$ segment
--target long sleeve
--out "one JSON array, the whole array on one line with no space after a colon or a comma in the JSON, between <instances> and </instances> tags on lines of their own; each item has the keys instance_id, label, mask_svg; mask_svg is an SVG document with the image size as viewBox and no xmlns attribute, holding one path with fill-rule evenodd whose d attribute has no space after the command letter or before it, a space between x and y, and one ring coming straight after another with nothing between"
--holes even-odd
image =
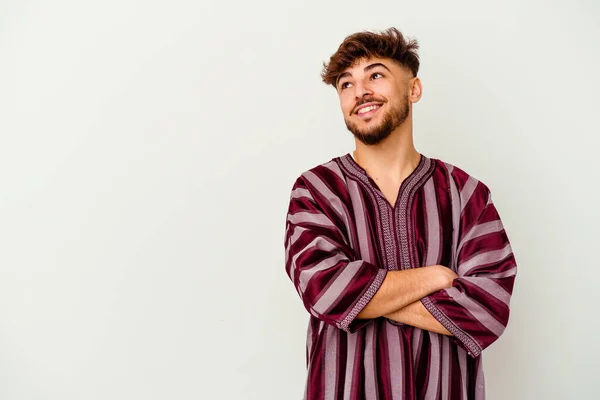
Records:
<instances>
[{"instance_id":1,"label":"long sleeve","mask_svg":"<svg viewBox=\"0 0 600 400\"><path fill-rule=\"evenodd\" d=\"M310 175L311 179L302 176L296 180L292 189L285 230L285 268L308 312L320 320L349 332L354 332L370 322L369 320L357 320L357 316L370 300L382 284L387 271L363 260L358 259L349 244L348 233L342 221L349 220L349 215L341 215L340 207L332 206L340 199L332 199L319 192L320 185L312 185L310 181L316 179L316 175Z\"/></svg>"},{"instance_id":2,"label":"long sleeve","mask_svg":"<svg viewBox=\"0 0 600 400\"><path fill-rule=\"evenodd\" d=\"M454 228L456 237L453 244L453 268L459 276L453 283L453 287L435 293L422 299L422 303L435 318L454 335L453 340L468 351L469 355L476 357L502 334L507 325L510 311L509 306L517 270L516 262L506 233L497 211L492 201L489 189L482 183L472 178L452 182L456 206Z\"/></svg>"}]
</instances>

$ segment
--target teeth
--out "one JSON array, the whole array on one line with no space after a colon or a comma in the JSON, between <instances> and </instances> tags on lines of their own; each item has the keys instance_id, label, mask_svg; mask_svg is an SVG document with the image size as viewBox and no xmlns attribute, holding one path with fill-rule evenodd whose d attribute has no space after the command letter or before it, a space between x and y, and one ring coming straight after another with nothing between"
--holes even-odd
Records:
<instances>
[{"instance_id":1,"label":"teeth","mask_svg":"<svg viewBox=\"0 0 600 400\"><path fill-rule=\"evenodd\" d=\"M358 113L359 114L361 114L369 112L378 108L379 106L374 105L372 106L366 107L359 110Z\"/></svg>"}]
</instances>

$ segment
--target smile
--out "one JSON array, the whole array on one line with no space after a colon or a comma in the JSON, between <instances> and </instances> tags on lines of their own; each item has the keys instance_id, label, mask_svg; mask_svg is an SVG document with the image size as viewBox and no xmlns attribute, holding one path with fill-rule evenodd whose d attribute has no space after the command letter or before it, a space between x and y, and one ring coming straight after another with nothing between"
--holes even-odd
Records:
<instances>
[{"instance_id":1,"label":"smile","mask_svg":"<svg viewBox=\"0 0 600 400\"><path fill-rule=\"evenodd\" d=\"M362 118L368 118L374 115L377 111L382 105L383 104L369 104L371 105L366 105L359 108L356 112L356 114Z\"/></svg>"}]
</instances>

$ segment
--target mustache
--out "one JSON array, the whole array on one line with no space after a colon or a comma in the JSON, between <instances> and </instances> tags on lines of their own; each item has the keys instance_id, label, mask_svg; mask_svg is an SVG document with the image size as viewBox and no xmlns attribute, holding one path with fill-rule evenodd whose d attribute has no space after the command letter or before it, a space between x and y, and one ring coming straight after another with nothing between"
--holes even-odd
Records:
<instances>
[{"instance_id":1,"label":"mustache","mask_svg":"<svg viewBox=\"0 0 600 400\"><path fill-rule=\"evenodd\" d=\"M382 99L379 99L375 97L369 96L371 97L363 97L360 101L356 103L354 109L353 107L352 113L355 113L357 108L363 105L364 104L372 102L384 103L386 102Z\"/></svg>"}]
</instances>

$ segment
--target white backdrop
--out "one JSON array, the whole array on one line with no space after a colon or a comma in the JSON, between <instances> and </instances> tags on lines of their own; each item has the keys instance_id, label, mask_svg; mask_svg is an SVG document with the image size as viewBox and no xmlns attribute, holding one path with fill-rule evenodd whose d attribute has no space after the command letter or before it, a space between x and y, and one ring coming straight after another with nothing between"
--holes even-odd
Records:
<instances>
[{"instance_id":1,"label":"white backdrop","mask_svg":"<svg viewBox=\"0 0 600 400\"><path fill-rule=\"evenodd\" d=\"M600 368L597 255L600 236L598 146L600 5L596 0L418 1L133 1L3 0L0 4L0 399L301 399L305 378L304 341L308 316L283 268L283 232L291 184L302 171L353 149L353 138L345 129L334 90L320 82L320 68L348 33L394 26L420 41L424 95L415 108L415 143L422 153L457 165L489 185L515 251L519 267L508 330L484 354L488 399L600 399L596 375Z\"/></svg>"}]
</instances>

